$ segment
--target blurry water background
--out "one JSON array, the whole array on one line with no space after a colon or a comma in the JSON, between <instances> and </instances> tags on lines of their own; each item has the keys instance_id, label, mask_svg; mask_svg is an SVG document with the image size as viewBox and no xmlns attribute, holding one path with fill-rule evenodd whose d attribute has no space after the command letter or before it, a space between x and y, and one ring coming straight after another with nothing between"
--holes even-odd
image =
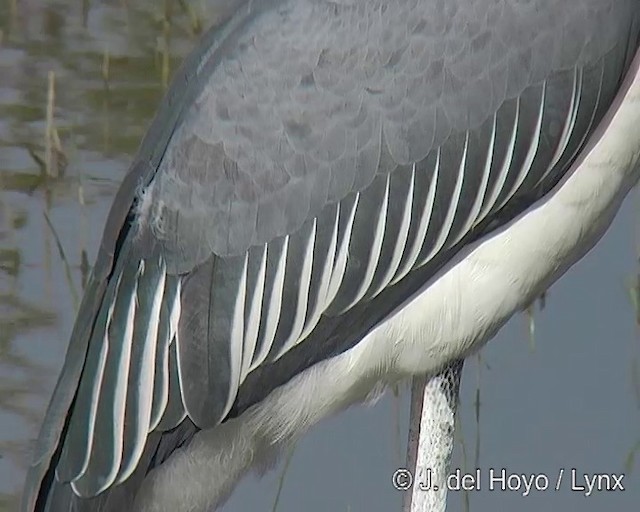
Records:
<instances>
[{"instance_id":1,"label":"blurry water background","mask_svg":"<svg viewBox=\"0 0 640 512\"><path fill-rule=\"evenodd\" d=\"M216 0L0 0L0 512L16 510L29 452L62 362L83 284L95 256L108 207L176 65L195 43L201 30L216 21ZM640 500L640 470L634 459L640 447L640 380L638 326L637 198L633 192L600 245L549 291L544 309L515 317L484 351L465 365L454 468L481 468L483 483L480 491L450 493L449 510L529 510L632 511ZM224 509L270 511L278 494L277 511L399 511L402 495L391 486L392 471L403 465L408 413L407 391L398 398L389 393L373 407L356 407L318 426L295 447L284 479L280 481L281 468L260 479L246 478ZM489 491L488 470L504 468L511 473L546 474L553 486L560 469L577 468L578 474L625 473L625 492L595 492L591 497L570 489L568 473L561 491Z\"/></svg>"}]
</instances>

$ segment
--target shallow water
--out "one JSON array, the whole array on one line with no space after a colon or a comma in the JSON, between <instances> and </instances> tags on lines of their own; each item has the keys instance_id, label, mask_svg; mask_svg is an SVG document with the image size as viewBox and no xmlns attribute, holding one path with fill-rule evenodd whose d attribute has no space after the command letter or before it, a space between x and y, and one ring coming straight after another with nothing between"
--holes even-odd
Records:
<instances>
[{"instance_id":1,"label":"shallow water","mask_svg":"<svg viewBox=\"0 0 640 512\"><path fill-rule=\"evenodd\" d=\"M127 2L9 1L0 3L0 258L0 482L1 504L21 486L28 442L35 434L62 361L88 265L93 262L107 209L152 115L171 71L197 39L198 26L177 2ZM47 136L55 132L60 142L58 152L55 134L50 136L53 157L48 173L46 168ZM213 13L204 14L204 3L193 2L195 12L205 24ZM47 124L47 105L53 105L53 123Z\"/></svg>"},{"instance_id":2,"label":"shallow water","mask_svg":"<svg viewBox=\"0 0 640 512\"><path fill-rule=\"evenodd\" d=\"M198 21L206 27L215 17L214 0L185 2L194 9L187 13L178 1L122 1L4 0L0 5L0 348L0 510L14 510L29 451L60 368L86 273L94 258L109 204L158 102L170 72L197 39ZM546 309L536 313L535 349L529 341L529 325L523 314L512 321L487 348L479 365L475 359L466 365L461 402L462 441L457 444L455 464L471 469L478 462L484 474L493 468L554 478L562 467L592 474L624 471L640 439L640 350L629 286L637 270L635 196L629 199L603 242L550 291ZM340 511L353 510L399 510L401 495L391 487L391 474L401 462L400 449L406 437L407 396L398 402L388 395L372 408L355 408L319 426L296 447L284 484L278 510ZM518 492L481 491L452 493L449 510L473 510L634 510L640 500L640 466L625 477L626 492L600 493L587 498L572 490L534 492L525 498ZM248 478L224 510L270 510L277 490L277 471L258 482ZM47 123L47 105L53 105L52 123ZM478 389L481 397L478 420L475 404Z\"/></svg>"}]
</instances>

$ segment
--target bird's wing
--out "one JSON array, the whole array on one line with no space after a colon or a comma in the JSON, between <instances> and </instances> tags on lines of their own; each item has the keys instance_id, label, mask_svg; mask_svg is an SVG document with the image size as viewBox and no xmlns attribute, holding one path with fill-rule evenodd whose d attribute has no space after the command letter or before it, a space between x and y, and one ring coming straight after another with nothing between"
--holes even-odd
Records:
<instances>
[{"instance_id":1,"label":"bird's wing","mask_svg":"<svg viewBox=\"0 0 640 512\"><path fill-rule=\"evenodd\" d=\"M636 0L577 0L570 4L554 1L432 0L266 0L236 2L223 26L211 31L180 69L111 212L96 268L79 314L65 366L46 417L35 461L28 478L24 511L41 510L52 495L64 496L51 510L67 510L70 502L118 488L145 464L157 464L197 428L209 428L249 407L308 366L352 346L464 244L524 210L556 185L610 105L638 43L640 9Z\"/></svg>"}]
</instances>

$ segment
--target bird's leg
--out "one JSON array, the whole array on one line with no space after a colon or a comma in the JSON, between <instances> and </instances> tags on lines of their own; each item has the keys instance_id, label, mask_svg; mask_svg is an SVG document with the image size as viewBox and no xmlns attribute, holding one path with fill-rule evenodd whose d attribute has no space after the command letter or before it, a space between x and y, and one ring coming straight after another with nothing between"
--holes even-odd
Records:
<instances>
[{"instance_id":1,"label":"bird's leg","mask_svg":"<svg viewBox=\"0 0 640 512\"><path fill-rule=\"evenodd\" d=\"M463 364L463 360L457 360L433 377L415 376L412 381L410 419L407 455L407 469L413 474L413 485L405 495L403 512L444 512L446 508L447 489L446 484L454 442L455 416L457 406L459 387Z\"/></svg>"}]
</instances>

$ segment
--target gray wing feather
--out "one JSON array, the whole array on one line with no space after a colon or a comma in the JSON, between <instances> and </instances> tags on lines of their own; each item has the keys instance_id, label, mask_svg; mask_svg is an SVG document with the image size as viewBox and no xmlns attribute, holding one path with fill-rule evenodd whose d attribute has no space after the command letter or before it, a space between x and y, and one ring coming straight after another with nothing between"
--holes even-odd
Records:
<instances>
[{"instance_id":1,"label":"gray wing feather","mask_svg":"<svg viewBox=\"0 0 640 512\"><path fill-rule=\"evenodd\" d=\"M325 310L334 301L342 283L346 270L351 237L355 220L356 214L361 194L357 193L338 204L339 208L338 241L337 251L332 272L325 302Z\"/></svg>"},{"instance_id":2,"label":"gray wing feather","mask_svg":"<svg viewBox=\"0 0 640 512\"><path fill-rule=\"evenodd\" d=\"M484 123L479 131L471 134L470 143L467 159L469 169L465 169L467 176L461 199L461 204L466 205L466 220L457 232L466 233L478 222L487 191L491 172L491 165L496 139L496 116L494 115ZM478 165L478 172L470 172L470 168Z\"/></svg>"},{"instance_id":3,"label":"gray wing feather","mask_svg":"<svg viewBox=\"0 0 640 512\"><path fill-rule=\"evenodd\" d=\"M163 305L158 326L158 344L156 348L156 354L152 403L151 412L149 420L148 432L154 431L158 426L161 420L168 402L169 394L169 348L170 342L168 330L168 322L165 304Z\"/></svg>"},{"instance_id":4,"label":"gray wing feather","mask_svg":"<svg viewBox=\"0 0 640 512\"><path fill-rule=\"evenodd\" d=\"M527 177L531 175L532 167L534 160L538 154L545 106L546 92L546 81L539 86L530 88L520 97L518 112L518 126L516 130L515 152L507 174L507 179L493 209L500 209L512 198ZM538 162L545 161L538 157Z\"/></svg>"},{"instance_id":5,"label":"gray wing feather","mask_svg":"<svg viewBox=\"0 0 640 512\"><path fill-rule=\"evenodd\" d=\"M609 58L601 61L587 70L580 69L574 77L573 100L566 112L563 124L562 140L558 147L553 159L555 167L562 167L572 160L583 145L595 122L600 119L604 113L603 106L600 101L601 98L607 98L613 93L611 77L605 68L609 67L609 73L611 64L615 59ZM593 80L585 80L585 75ZM580 88L580 96L576 97Z\"/></svg>"},{"instance_id":6,"label":"gray wing feather","mask_svg":"<svg viewBox=\"0 0 640 512\"><path fill-rule=\"evenodd\" d=\"M318 220L315 249L313 259L310 288L313 292L309 296L305 326L299 337L298 342L303 341L317 324L328 303L327 299L336 253L338 241L338 232L340 216L340 204L338 203L332 208L328 208Z\"/></svg>"},{"instance_id":7,"label":"gray wing feather","mask_svg":"<svg viewBox=\"0 0 640 512\"><path fill-rule=\"evenodd\" d=\"M110 489L118 496L198 429L215 426L228 415L245 380L277 366L293 352L338 335L331 326L368 324L361 314L370 300L376 318L393 304L381 303L392 285L411 282L436 260L470 238L477 227L500 222L504 209L532 201L563 173L615 96L631 44L620 31L629 30L640 10L632 0L582 0L569 8L548 0L489 2L409 0L389 5L381 0L319 3L311 0L270 0L259 3L237 1L229 11L229 23L205 36L204 44L177 77L157 121L151 128L127 183L139 185L137 191L123 193L110 217L97 270L82 308L92 322L78 320L76 335L85 346L76 345L53 401L69 413L52 412L27 492L28 511L48 461L57 472L48 501L51 507ZM306 363L337 349L316 347ZM125 232L126 216L133 216L133 229Z\"/></svg>"},{"instance_id":8,"label":"gray wing feather","mask_svg":"<svg viewBox=\"0 0 640 512\"><path fill-rule=\"evenodd\" d=\"M355 212L355 218L348 242L349 246L345 272L336 296L326 310L326 314L336 316L352 307L355 303L359 302L368 290L373 280L380 256L381 250L383 244L389 199L390 175L378 177L372 184L371 193L360 197Z\"/></svg>"},{"instance_id":9,"label":"gray wing feather","mask_svg":"<svg viewBox=\"0 0 640 512\"><path fill-rule=\"evenodd\" d=\"M117 475L122 458L124 423L129 369L131 356L136 305L135 299L140 271L140 264L125 265L117 281L117 290L112 314L108 321L106 342L108 350L100 391L93 435L94 441L91 446L88 467L71 481L74 491L81 496L92 496L111 486Z\"/></svg>"},{"instance_id":10,"label":"gray wing feather","mask_svg":"<svg viewBox=\"0 0 640 512\"><path fill-rule=\"evenodd\" d=\"M69 424L66 438L62 451L61 461L56 470L56 477L62 481L70 481L76 478L85 471L89 463L89 457L94 439L95 424L101 386L106 364L109 344L106 331L109 320L113 313L115 292L117 287L117 283L115 280L108 289L105 302L101 307L92 336L87 357L87 363L84 371L88 374L92 375L93 379L81 379L76 398L87 405L82 415L74 415Z\"/></svg>"},{"instance_id":11,"label":"gray wing feather","mask_svg":"<svg viewBox=\"0 0 640 512\"><path fill-rule=\"evenodd\" d=\"M182 288L182 302L177 341L178 364L181 375L181 389L186 411L197 425L212 425L220 421L231 407L239 382L242 360L242 347L244 331L244 313L246 289L247 255L224 259L212 257L183 280Z\"/></svg>"},{"instance_id":12,"label":"gray wing feather","mask_svg":"<svg viewBox=\"0 0 640 512\"><path fill-rule=\"evenodd\" d=\"M436 186L436 193L434 207L425 239L418 257L416 267L424 265L443 247L454 221L456 212L455 208L460 196L464 179L464 174L460 172L460 164L464 159L464 149L468 144L468 136L459 136L450 139L443 147L437 149L439 166L446 172L441 172Z\"/></svg>"},{"instance_id":13,"label":"gray wing feather","mask_svg":"<svg viewBox=\"0 0 640 512\"><path fill-rule=\"evenodd\" d=\"M123 430L123 454L115 485L124 481L133 473L143 452L152 418L155 378L157 363L156 353L158 349L163 350L166 345L158 340L161 309L165 299L163 295L165 288L166 275L164 266L160 258L155 258L141 261L135 304L136 308L133 332L131 353ZM162 366L158 372L164 373Z\"/></svg>"},{"instance_id":14,"label":"gray wing feather","mask_svg":"<svg viewBox=\"0 0 640 512\"><path fill-rule=\"evenodd\" d=\"M170 383L169 370L170 366L169 359L169 348L175 337L177 330L180 302L179 293L179 281L173 276L168 276L165 273L163 299L161 306L159 319L153 389L152 407L148 431L152 432L158 427L169 401L169 391Z\"/></svg>"},{"instance_id":15,"label":"gray wing feather","mask_svg":"<svg viewBox=\"0 0 640 512\"><path fill-rule=\"evenodd\" d=\"M450 236L456 219L462 216L462 209L459 208L465 177L464 171L469 148L469 131L463 136L464 142L450 145L446 144L443 147L449 150L444 152L442 163L445 169L450 169L449 175L455 176L455 185L449 198L445 198L446 207L446 214L440 226L438 235L428 254L423 260L425 263L433 258L442 248ZM450 141L455 141L455 138L451 138Z\"/></svg>"},{"instance_id":16,"label":"gray wing feather","mask_svg":"<svg viewBox=\"0 0 640 512\"><path fill-rule=\"evenodd\" d=\"M177 343L174 337L174 341L169 345L168 358L168 368L167 372L169 381L167 401L159 423L155 430L159 432L171 431L183 422L187 416L187 413L184 405L182 379L180 369L178 362Z\"/></svg>"},{"instance_id":17,"label":"gray wing feather","mask_svg":"<svg viewBox=\"0 0 640 512\"><path fill-rule=\"evenodd\" d=\"M285 268L284 283L282 298L282 307L274 339L268 355L269 360L277 359L279 355L287 351L295 344L304 328L313 263L314 247L316 239L316 231L317 223L316 219L312 219L290 237Z\"/></svg>"},{"instance_id":18,"label":"gray wing feather","mask_svg":"<svg viewBox=\"0 0 640 512\"><path fill-rule=\"evenodd\" d=\"M414 199L415 176L416 170L415 165L410 165L396 170L390 177L390 187L389 194L393 199L388 205L384 239L378 264L370 288L362 299L369 300L376 296L388 285L398 269L408 238Z\"/></svg>"},{"instance_id":19,"label":"gray wing feather","mask_svg":"<svg viewBox=\"0 0 640 512\"><path fill-rule=\"evenodd\" d=\"M261 247L256 247L249 250L249 255L246 292L247 293L245 309L243 355L240 380L243 381L250 370L252 362L256 354L258 339L260 320L262 316L262 305L264 298L267 260L267 244Z\"/></svg>"},{"instance_id":20,"label":"gray wing feather","mask_svg":"<svg viewBox=\"0 0 640 512\"><path fill-rule=\"evenodd\" d=\"M517 122L514 126L515 134L515 139L513 147L513 153L506 174L506 178L500 189L493 207L494 211L500 209L511 199L531 168L539 143L546 87L544 81L542 84L530 87L518 98L517 109Z\"/></svg>"},{"instance_id":21,"label":"gray wing feather","mask_svg":"<svg viewBox=\"0 0 640 512\"><path fill-rule=\"evenodd\" d=\"M285 273L289 242L289 235L269 243L267 247L267 262L265 284L265 291L263 299L262 312L259 324L258 340L256 353L252 360L250 370L254 369L265 361L271 349L275 336L282 308L283 293L285 277Z\"/></svg>"},{"instance_id":22,"label":"gray wing feather","mask_svg":"<svg viewBox=\"0 0 640 512\"><path fill-rule=\"evenodd\" d=\"M515 152L517 131L520 107L520 98L506 102L496 114L496 120L498 133L496 144L493 148L495 152L492 156L492 167L490 175L489 189L489 193L484 203L480 215L480 219L484 219L490 212L494 211L495 206L499 196L507 180L508 172L511 167Z\"/></svg>"},{"instance_id":23,"label":"gray wing feather","mask_svg":"<svg viewBox=\"0 0 640 512\"><path fill-rule=\"evenodd\" d=\"M579 93L580 94L582 78L582 71L577 68L574 70L573 89L570 99L570 103L567 109L567 115L566 115L560 141L558 144L557 150L552 160L552 165L556 165L565 153L575 126L580 99Z\"/></svg>"},{"instance_id":24,"label":"gray wing feather","mask_svg":"<svg viewBox=\"0 0 640 512\"><path fill-rule=\"evenodd\" d=\"M414 209L412 216L413 221L410 227L406 249L403 254L398 271L390 284L394 284L406 276L414 267L425 239L430 224L435 202L436 190L440 169L440 152L436 152L419 163L414 164L416 179L415 191L417 198L413 201Z\"/></svg>"}]
</instances>

